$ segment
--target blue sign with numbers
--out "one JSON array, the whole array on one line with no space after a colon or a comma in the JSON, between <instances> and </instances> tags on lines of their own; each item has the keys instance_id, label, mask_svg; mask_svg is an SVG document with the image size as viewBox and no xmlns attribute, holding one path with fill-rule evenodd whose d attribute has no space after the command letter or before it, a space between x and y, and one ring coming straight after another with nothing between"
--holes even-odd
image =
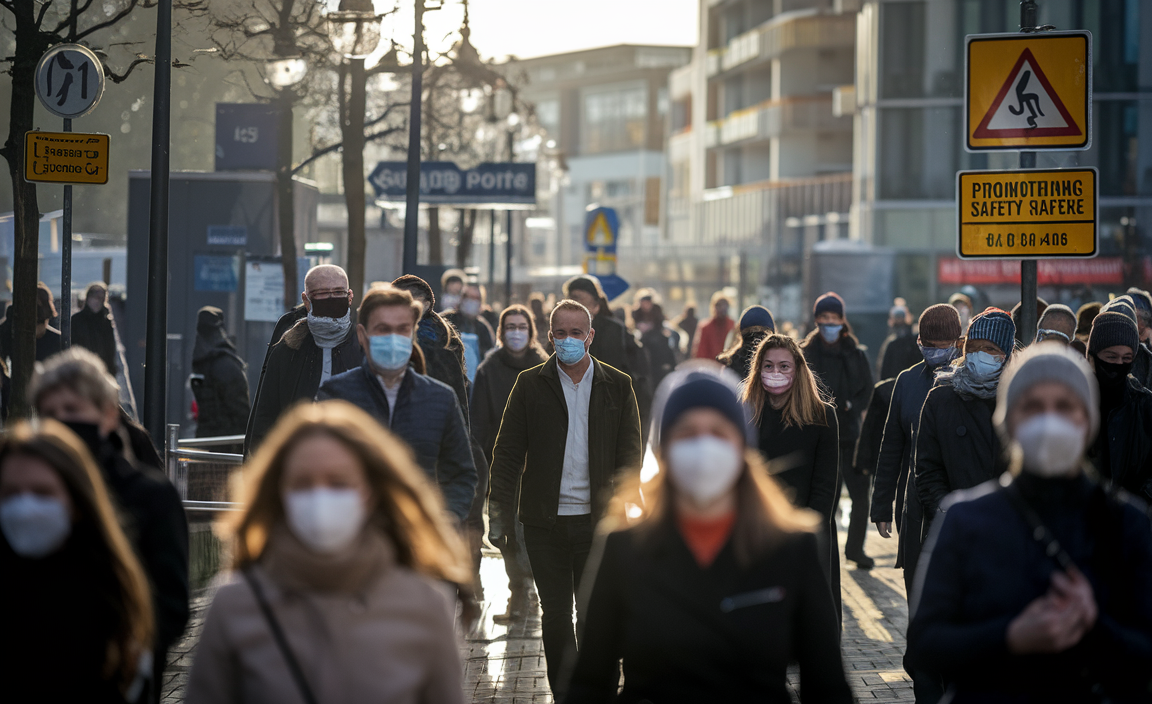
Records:
<instances>
[{"instance_id":1,"label":"blue sign with numbers","mask_svg":"<svg viewBox=\"0 0 1152 704\"><path fill-rule=\"evenodd\" d=\"M279 111L275 106L264 104L239 104L217 103L216 111L215 171L253 170L275 170L277 166Z\"/></svg>"}]
</instances>

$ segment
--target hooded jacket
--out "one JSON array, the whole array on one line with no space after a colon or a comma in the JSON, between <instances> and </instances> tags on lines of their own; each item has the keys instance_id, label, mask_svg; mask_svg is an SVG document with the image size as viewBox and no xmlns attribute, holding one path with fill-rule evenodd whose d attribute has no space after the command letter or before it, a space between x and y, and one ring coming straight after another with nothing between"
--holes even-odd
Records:
<instances>
[{"instance_id":1,"label":"hooded jacket","mask_svg":"<svg viewBox=\"0 0 1152 704\"><path fill-rule=\"evenodd\" d=\"M250 406L246 365L238 354L234 345L225 335L222 326L222 320L218 319L215 324L198 326L192 361L192 371L201 378L194 379L192 387L198 407L197 437L214 437L244 434L250 412Z\"/></svg>"},{"instance_id":2,"label":"hooded jacket","mask_svg":"<svg viewBox=\"0 0 1152 704\"><path fill-rule=\"evenodd\" d=\"M817 329L812 331L805 339L801 345L808 367L833 396L837 410L839 425L839 437L841 444L849 444L854 447L860 432L861 417L869 402L873 388L872 373L865 349L850 332L843 330L837 344L829 345L824 342Z\"/></svg>"},{"instance_id":3,"label":"hooded jacket","mask_svg":"<svg viewBox=\"0 0 1152 704\"><path fill-rule=\"evenodd\" d=\"M507 402L519 374L524 370L543 364L548 358L538 347L528 347L520 359L515 358L503 345L493 349L477 369L471 404L471 430L474 438L480 443L486 458L491 463L496 439Z\"/></svg>"}]
</instances>

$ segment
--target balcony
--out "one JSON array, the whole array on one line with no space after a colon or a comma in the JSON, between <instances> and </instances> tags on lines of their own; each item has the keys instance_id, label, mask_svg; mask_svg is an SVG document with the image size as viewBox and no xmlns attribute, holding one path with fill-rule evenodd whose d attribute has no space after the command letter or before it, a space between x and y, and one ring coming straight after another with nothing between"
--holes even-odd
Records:
<instances>
[{"instance_id":1,"label":"balcony","mask_svg":"<svg viewBox=\"0 0 1152 704\"><path fill-rule=\"evenodd\" d=\"M852 120L850 115L836 116L833 111L833 100L830 94L808 98L791 98L767 102L731 113L725 118L708 123L705 135L705 147L711 148L733 144L739 142L777 138L791 133L845 131L852 131Z\"/></svg>"},{"instance_id":2,"label":"balcony","mask_svg":"<svg viewBox=\"0 0 1152 704\"><path fill-rule=\"evenodd\" d=\"M778 16L754 29L730 40L726 46L709 51L706 62L706 76L710 78L750 62L778 58L788 51L795 49L823 49L850 48L854 46L856 34L856 19L854 14L835 15L819 14L814 11L802 11Z\"/></svg>"}]
</instances>

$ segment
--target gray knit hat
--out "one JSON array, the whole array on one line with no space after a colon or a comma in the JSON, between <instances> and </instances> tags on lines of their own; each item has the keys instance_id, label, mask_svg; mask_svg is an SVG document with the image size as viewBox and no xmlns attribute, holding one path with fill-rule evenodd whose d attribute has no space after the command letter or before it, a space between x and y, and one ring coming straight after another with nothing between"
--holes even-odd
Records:
<instances>
[{"instance_id":1,"label":"gray knit hat","mask_svg":"<svg viewBox=\"0 0 1152 704\"><path fill-rule=\"evenodd\" d=\"M1139 337L1137 325L1132 317L1116 308L1108 310L1104 310L1094 319L1088 342L1088 355L1095 355L1105 349L1115 346L1125 346L1131 348L1135 353L1139 349Z\"/></svg>"},{"instance_id":2,"label":"gray knit hat","mask_svg":"<svg viewBox=\"0 0 1152 704\"><path fill-rule=\"evenodd\" d=\"M1123 295L1115 298L1107 303L1101 308L1101 312L1105 312L1110 311L1122 313L1129 318L1135 323L1137 322L1136 309L1136 305L1133 299L1127 295Z\"/></svg>"},{"instance_id":3,"label":"gray knit hat","mask_svg":"<svg viewBox=\"0 0 1152 704\"><path fill-rule=\"evenodd\" d=\"M1084 404L1090 425L1089 444L1094 440L1099 428L1100 420L1097 383L1094 373L1085 359L1068 346L1055 342L1043 342L1033 345L1020 353L1006 368L998 386L997 405L993 421L1002 432L1006 432L1006 418L1009 411L1022 397L1029 388L1041 382L1058 382L1069 388Z\"/></svg>"}]
</instances>

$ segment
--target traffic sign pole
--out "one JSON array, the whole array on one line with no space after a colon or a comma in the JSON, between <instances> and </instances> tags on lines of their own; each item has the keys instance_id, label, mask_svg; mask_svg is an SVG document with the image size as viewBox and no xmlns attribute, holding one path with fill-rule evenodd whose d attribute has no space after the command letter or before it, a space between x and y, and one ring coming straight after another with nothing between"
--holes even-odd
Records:
<instances>
[{"instance_id":1,"label":"traffic sign pole","mask_svg":"<svg viewBox=\"0 0 1152 704\"><path fill-rule=\"evenodd\" d=\"M61 247L62 258L61 277L61 301L63 310L60 322L61 344L62 349L70 348L71 332L71 314L72 310L71 297L72 251L72 185L67 183L64 187L63 202L63 231ZM63 131L67 133L72 132L72 120L66 117L63 121Z\"/></svg>"},{"instance_id":2,"label":"traffic sign pole","mask_svg":"<svg viewBox=\"0 0 1152 704\"><path fill-rule=\"evenodd\" d=\"M1021 260L1021 292L1020 339L1028 344L1035 338L1038 321L1038 308L1037 304L1038 290L1038 266L1036 260ZM1020 26L1022 32L1031 32L1037 25L1037 6L1034 0L1021 0L1020 5ZM1036 154L1031 151L1021 151L1019 155L1019 169L1035 168Z\"/></svg>"}]
</instances>

